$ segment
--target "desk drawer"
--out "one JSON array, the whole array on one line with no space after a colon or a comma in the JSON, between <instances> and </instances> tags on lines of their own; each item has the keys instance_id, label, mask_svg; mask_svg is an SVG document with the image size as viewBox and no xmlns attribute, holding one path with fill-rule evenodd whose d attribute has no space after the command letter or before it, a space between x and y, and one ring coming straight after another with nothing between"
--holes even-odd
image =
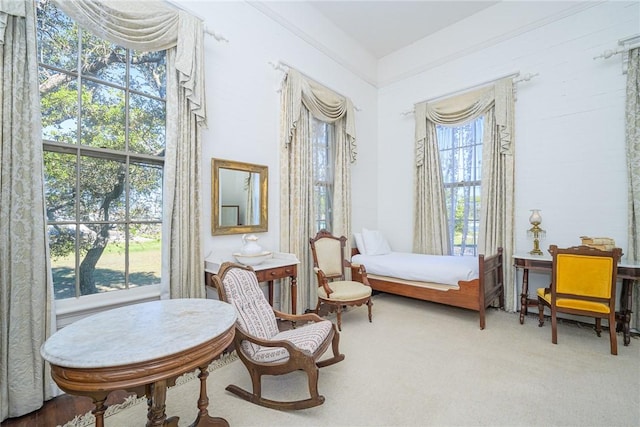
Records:
<instances>
[{"instance_id":1,"label":"desk drawer","mask_svg":"<svg viewBox=\"0 0 640 427\"><path fill-rule=\"evenodd\" d=\"M296 271L296 266L284 266L282 267L277 267L265 270L257 271L255 272L259 282L263 282L268 281L294 276Z\"/></svg>"}]
</instances>

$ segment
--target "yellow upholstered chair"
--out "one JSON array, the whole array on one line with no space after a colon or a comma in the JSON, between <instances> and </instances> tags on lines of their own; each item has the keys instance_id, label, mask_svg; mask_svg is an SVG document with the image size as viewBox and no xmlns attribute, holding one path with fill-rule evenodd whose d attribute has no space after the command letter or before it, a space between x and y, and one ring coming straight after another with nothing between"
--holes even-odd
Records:
<instances>
[{"instance_id":1,"label":"yellow upholstered chair","mask_svg":"<svg viewBox=\"0 0 640 427\"><path fill-rule=\"evenodd\" d=\"M615 248L609 251L603 251L586 246L578 246L564 249L560 249L555 245L550 245L549 250L552 256L552 280L550 288L538 288L539 326L544 326L544 306L549 307L551 311L552 327L552 343L557 344L557 312L593 317L596 319L596 333L600 336L602 318L608 319L611 350L611 354L617 355L617 344L615 326L615 305L617 266L621 256L621 248Z\"/></svg>"},{"instance_id":2,"label":"yellow upholstered chair","mask_svg":"<svg viewBox=\"0 0 640 427\"><path fill-rule=\"evenodd\" d=\"M372 291L367 278L364 266L360 266L360 270L364 283L345 279L345 268L351 269L351 263L345 259L346 236L336 237L326 230L320 230L310 241L313 259L314 270L317 276L318 286L318 302L316 308L318 314L322 304L327 304L337 311L337 320L338 330L341 331L341 315L343 306L359 306L363 304L367 304L369 321L372 322L372 303L371 299Z\"/></svg>"}]
</instances>

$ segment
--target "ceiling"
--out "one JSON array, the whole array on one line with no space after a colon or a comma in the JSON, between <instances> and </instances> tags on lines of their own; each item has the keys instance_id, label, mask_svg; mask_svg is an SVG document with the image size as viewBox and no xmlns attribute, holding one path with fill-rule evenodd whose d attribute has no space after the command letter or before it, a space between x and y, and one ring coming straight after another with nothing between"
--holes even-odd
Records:
<instances>
[{"instance_id":1,"label":"ceiling","mask_svg":"<svg viewBox=\"0 0 640 427\"><path fill-rule=\"evenodd\" d=\"M436 1L432 0L414 1L373 1L344 0L340 1L309 1L308 3L347 34L355 40L365 49L378 59L466 18L499 2L500 1L474 1L444 0Z\"/></svg>"}]
</instances>

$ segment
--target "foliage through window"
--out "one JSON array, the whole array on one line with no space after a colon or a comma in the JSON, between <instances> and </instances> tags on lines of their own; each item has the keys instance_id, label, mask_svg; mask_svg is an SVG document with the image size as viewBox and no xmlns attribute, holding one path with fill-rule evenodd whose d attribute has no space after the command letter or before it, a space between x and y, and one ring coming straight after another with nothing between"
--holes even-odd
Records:
<instances>
[{"instance_id":1,"label":"foliage through window","mask_svg":"<svg viewBox=\"0 0 640 427\"><path fill-rule=\"evenodd\" d=\"M38 0L37 5L37 33L45 176L46 210L55 298L62 299L159 283L161 267L162 188L165 142L166 52L137 52L105 41L80 28L67 16L47 0Z\"/></svg>"},{"instance_id":2,"label":"foliage through window","mask_svg":"<svg viewBox=\"0 0 640 427\"><path fill-rule=\"evenodd\" d=\"M331 231L332 227L332 207L334 180L334 169L335 125L313 118L311 136L313 151L313 177L316 232L322 229Z\"/></svg>"},{"instance_id":3,"label":"foliage through window","mask_svg":"<svg viewBox=\"0 0 640 427\"><path fill-rule=\"evenodd\" d=\"M447 209L447 217L449 228L451 255L464 255L477 256L477 244L479 229L480 217L481 171L483 131L484 118L480 117L474 121L458 126L437 126L437 134Z\"/></svg>"}]
</instances>

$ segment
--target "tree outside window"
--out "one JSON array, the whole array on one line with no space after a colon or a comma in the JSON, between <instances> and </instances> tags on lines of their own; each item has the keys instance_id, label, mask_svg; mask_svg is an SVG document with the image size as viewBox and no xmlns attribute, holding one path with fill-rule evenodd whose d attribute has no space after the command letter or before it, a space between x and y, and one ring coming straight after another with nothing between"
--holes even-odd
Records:
<instances>
[{"instance_id":1,"label":"tree outside window","mask_svg":"<svg viewBox=\"0 0 640 427\"><path fill-rule=\"evenodd\" d=\"M37 5L37 32L45 176L46 210L55 295L57 299L68 298L159 283L162 215L162 187L165 143L166 105L166 67L165 52L137 52L105 41L80 28L68 17L47 0L38 0Z\"/></svg>"}]
</instances>

